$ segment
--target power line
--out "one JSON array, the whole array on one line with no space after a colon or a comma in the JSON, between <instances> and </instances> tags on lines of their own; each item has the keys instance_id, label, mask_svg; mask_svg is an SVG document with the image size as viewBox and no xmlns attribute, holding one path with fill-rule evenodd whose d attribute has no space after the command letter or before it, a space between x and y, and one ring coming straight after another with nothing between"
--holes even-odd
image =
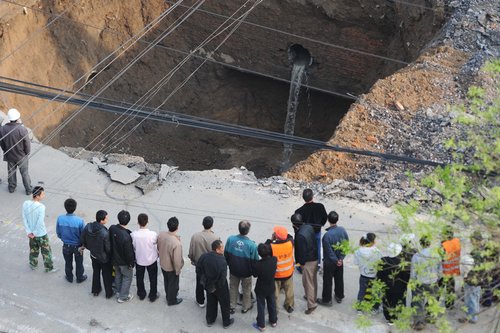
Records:
<instances>
[{"instance_id":1,"label":"power line","mask_svg":"<svg viewBox=\"0 0 500 333\"><path fill-rule=\"evenodd\" d=\"M373 53L355 49L343 46L336 44L323 41L300 35L282 30L259 24L247 21L243 22L248 25L289 36L305 40L311 42L338 49L376 58L405 65L409 64L408 62L392 58L379 55ZM207 14L217 17L226 18L228 17L225 15L202 9L197 11ZM166 0L167 3L172 3L172 1Z\"/></svg>"},{"instance_id":2,"label":"power line","mask_svg":"<svg viewBox=\"0 0 500 333\"><path fill-rule=\"evenodd\" d=\"M146 118L160 122L179 125L229 134L289 144L306 146L316 149L329 150L344 153L348 153L365 156L380 158L385 160L403 162L420 165L439 166L444 166L445 163L409 157L352 148L332 145L322 141L292 136L274 132L237 125L233 125L204 118L185 115L165 110L157 110L150 108L143 108L148 111L135 110L137 118ZM127 112L129 108L127 103L115 104L103 102L94 97L88 98L77 93L78 98L49 92L33 88L28 88L4 82L0 82L0 90L13 93L48 99L78 105L86 105L94 109L119 114ZM22 81L27 86L31 83ZM56 90L58 89L50 87L50 89ZM0 76L4 81L6 78Z\"/></svg>"},{"instance_id":3,"label":"power line","mask_svg":"<svg viewBox=\"0 0 500 333\"><path fill-rule=\"evenodd\" d=\"M100 75L107 67L115 61L141 38L176 8L181 4L183 0L179 0L175 5L169 7L156 18L151 22L146 25L142 30L135 35L131 37L124 43L118 47L111 53L102 60L91 69L87 73L83 75L73 83L73 86L80 81L86 77L120 50L122 51L107 63L107 65L102 67L95 75L96 76ZM49 113L44 119L45 120L40 122L31 130L33 130L40 126L51 115L57 111L59 111L64 103L57 108L56 108ZM45 104L31 115L30 119L40 112L54 100L45 103ZM74 94L80 91L90 83L86 82L83 86L78 89ZM21 139L19 142L4 153L6 153L12 149L18 144L23 141ZM70 90L67 87L61 94ZM6 137L10 132L5 134ZM26 156L23 158L30 158ZM0 140L4 138L2 137ZM37 153L35 152L33 155Z\"/></svg>"},{"instance_id":4,"label":"power line","mask_svg":"<svg viewBox=\"0 0 500 333\"><path fill-rule=\"evenodd\" d=\"M202 60L206 59L210 62L216 64L236 70L245 73L252 74L283 82L290 83L290 80L266 73L227 63L211 58L195 54L192 54L192 57ZM351 94L343 93L314 86L308 84L304 84L303 87L325 93L351 100L356 100L357 98ZM101 31L106 30L115 35L122 35L114 30L112 30L106 27L99 27L67 17L63 17L64 20L67 20L81 25L87 27ZM190 52L161 44L158 44L154 47L186 55L190 54ZM23 6L10 0L0 0L6 2L19 6ZM33 7L33 10L49 14L51 13ZM143 40L138 40L139 43L150 44L150 42Z\"/></svg>"}]
</instances>

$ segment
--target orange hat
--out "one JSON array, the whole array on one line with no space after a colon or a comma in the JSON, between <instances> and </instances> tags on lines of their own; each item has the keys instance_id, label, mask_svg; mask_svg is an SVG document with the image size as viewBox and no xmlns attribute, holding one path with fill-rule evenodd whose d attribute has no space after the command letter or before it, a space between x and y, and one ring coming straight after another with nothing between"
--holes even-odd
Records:
<instances>
[{"instance_id":1,"label":"orange hat","mask_svg":"<svg viewBox=\"0 0 500 333\"><path fill-rule=\"evenodd\" d=\"M275 226L273 230L277 238L281 240L286 240L288 235L288 232L286 228L282 226Z\"/></svg>"}]
</instances>

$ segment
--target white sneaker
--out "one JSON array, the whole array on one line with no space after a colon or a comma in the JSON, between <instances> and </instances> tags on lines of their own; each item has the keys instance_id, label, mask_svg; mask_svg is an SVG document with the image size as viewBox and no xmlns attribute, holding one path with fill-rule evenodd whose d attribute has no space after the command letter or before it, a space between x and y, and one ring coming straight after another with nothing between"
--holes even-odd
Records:
<instances>
[{"instance_id":1,"label":"white sneaker","mask_svg":"<svg viewBox=\"0 0 500 333\"><path fill-rule=\"evenodd\" d=\"M45 272L47 273L55 273L59 271L59 269L58 268L54 268L48 271Z\"/></svg>"},{"instance_id":2,"label":"white sneaker","mask_svg":"<svg viewBox=\"0 0 500 333\"><path fill-rule=\"evenodd\" d=\"M196 301L195 301L197 305L201 308L204 308L205 307L205 303L201 303L201 304Z\"/></svg>"},{"instance_id":3,"label":"white sneaker","mask_svg":"<svg viewBox=\"0 0 500 333\"><path fill-rule=\"evenodd\" d=\"M123 300L122 298L118 298L117 301L118 303L122 303L127 302L133 299L134 297L134 295L130 294L125 298Z\"/></svg>"}]
</instances>

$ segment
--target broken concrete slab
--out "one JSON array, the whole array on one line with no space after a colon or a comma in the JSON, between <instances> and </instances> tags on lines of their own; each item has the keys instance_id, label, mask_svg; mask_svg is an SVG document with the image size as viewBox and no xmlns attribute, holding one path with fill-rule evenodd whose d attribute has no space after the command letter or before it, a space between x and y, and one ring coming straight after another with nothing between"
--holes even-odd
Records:
<instances>
[{"instance_id":1,"label":"broken concrete slab","mask_svg":"<svg viewBox=\"0 0 500 333\"><path fill-rule=\"evenodd\" d=\"M151 175L141 176L134 184L137 188L141 190L143 194L146 194L156 189L160 185L159 180L157 175L153 174Z\"/></svg>"},{"instance_id":2,"label":"broken concrete slab","mask_svg":"<svg viewBox=\"0 0 500 333\"><path fill-rule=\"evenodd\" d=\"M167 177L175 172L178 168L179 167L172 167L165 164L161 164L160 171L159 169L158 176L158 181L161 183L166 180Z\"/></svg>"},{"instance_id":3,"label":"broken concrete slab","mask_svg":"<svg viewBox=\"0 0 500 333\"><path fill-rule=\"evenodd\" d=\"M137 180L140 176L138 173L127 167L119 164L109 164L99 168L107 172L111 179L112 180L126 185L132 183Z\"/></svg>"}]
</instances>

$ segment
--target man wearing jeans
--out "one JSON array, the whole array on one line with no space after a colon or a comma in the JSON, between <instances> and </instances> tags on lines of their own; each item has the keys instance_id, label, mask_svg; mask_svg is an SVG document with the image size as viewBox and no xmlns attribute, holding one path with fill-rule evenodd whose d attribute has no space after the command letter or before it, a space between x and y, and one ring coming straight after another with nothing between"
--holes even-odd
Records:
<instances>
[{"instance_id":1,"label":"man wearing jeans","mask_svg":"<svg viewBox=\"0 0 500 333\"><path fill-rule=\"evenodd\" d=\"M249 232L251 225L249 221L240 221L238 226L239 230L239 235L235 235L231 236L227 239L224 254L228 264L230 273L230 304L231 308L230 312L234 314L238 295L239 297L239 286L241 282L243 297L243 307L241 311L243 313L248 312L253 306L251 301L252 279L252 274L251 263L258 260L257 246L254 241L250 240L247 236Z\"/></svg>"},{"instance_id":2,"label":"man wearing jeans","mask_svg":"<svg viewBox=\"0 0 500 333\"><path fill-rule=\"evenodd\" d=\"M80 237L84 227L84 220L74 214L78 203L73 199L69 198L64 202L64 206L67 213L58 217L56 224L56 231L58 238L60 238L63 243L63 247L62 251L65 262L65 270L66 280L71 283L73 282L73 257L76 265L76 280L79 284L87 279L87 275L84 275L83 256L79 249L81 245L80 241Z\"/></svg>"},{"instance_id":3,"label":"man wearing jeans","mask_svg":"<svg viewBox=\"0 0 500 333\"><path fill-rule=\"evenodd\" d=\"M122 303L130 301L133 297L129 292L133 276L133 269L135 261L135 255L132 242L131 233L126 227L130 220L130 216L129 212L123 210L119 212L118 217L119 224L111 226L109 230L112 250L112 260L115 271L115 285L118 296L117 302Z\"/></svg>"},{"instance_id":4,"label":"man wearing jeans","mask_svg":"<svg viewBox=\"0 0 500 333\"><path fill-rule=\"evenodd\" d=\"M25 228L29 241L30 252L29 255L29 263L32 270L37 269L39 252L41 252L44 262L45 272L55 272L58 270L53 267L52 255L48 237L44 222L45 214L45 207L41 202L45 196L44 188L40 186L35 186L32 195L33 199L25 201L23 205L22 215Z\"/></svg>"},{"instance_id":5,"label":"man wearing jeans","mask_svg":"<svg viewBox=\"0 0 500 333\"><path fill-rule=\"evenodd\" d=\"M154 302L159 296L157 289L157 281L158 267L157 263L158 255L157 244L158 236L156 232L152 231L147 228L148 220L148 215L142 213L138 215L138 223L141 229L132 232L131 236L135 252L136 262L136 271L137 293L140 300L144 300L146 293L144 282L145 271L147 270L149 278L150 284L149 301Z\"/></svg>"},{"instance_id":6,"label":"man wearing jeans","mask_svg":"<svg viewBox=\"0 0 500 333\"><path fill-rule=\"evenodd\" d=\"M16 177L17 168L19 168L25 189L26 195L30 195L32 192L31 182L28 170L28 164L31 147L30 141L27 129L20 123L20 113L15 109L10 109L8 112L8 118L10 122L0 127L0 145L4 153L4 159L7 163L8 169L8 188L10 193L14 192L17 185L17 175Z\"/></svg>"},{"instance_id":7,"label":"man wearing jeans","mask_svg":"<svg viewBox=\"0 0 500 333\"><path fill-rule=\"evenodd\" d=\"M304 205L296 210L294 214L300 214L303 223L313 226L315 234L317 245L317 261L318 269L320 268L321 260L321 229L325 224L327 220L327 213L325 208L323 204L319 203L313 202L314 196L312 189L305 189L302 196L304 201L305 201Z\"/></svg>"}]
</instances>

